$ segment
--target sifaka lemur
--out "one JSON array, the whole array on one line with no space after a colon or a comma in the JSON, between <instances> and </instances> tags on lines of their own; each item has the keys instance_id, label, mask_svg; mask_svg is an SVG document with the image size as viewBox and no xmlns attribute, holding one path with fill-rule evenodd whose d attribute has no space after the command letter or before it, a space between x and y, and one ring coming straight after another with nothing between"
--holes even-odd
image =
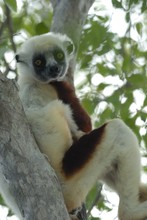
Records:
<instances>
[{"instance_id":1,"label":"sifaka lemur","mask_svg":"<svg viewBox=\"0 0 147 220\"><path fill-rule=\"evenodd\" d=\"M81 206L90 190L96 181L100 181L105 183L113 189L119 196L120 200L119 204L118 215L120 220L143 220L147 215L147 188L140 181L140 155L138 142L136 137L130 128L120 119L114 119L107 122L99 128L92 130L91 122L90 118L86 112L82 107L75 93L73 86L65 80L69 65L74 53L74 46L72 42L67 36L52 32L50 33L33 37L25 42L17 53L16 58L18 65L20 96L24 109L41 152L47 156L60 181L65 202L69 213L73 210Z\"/></svg>"}]
</instances>

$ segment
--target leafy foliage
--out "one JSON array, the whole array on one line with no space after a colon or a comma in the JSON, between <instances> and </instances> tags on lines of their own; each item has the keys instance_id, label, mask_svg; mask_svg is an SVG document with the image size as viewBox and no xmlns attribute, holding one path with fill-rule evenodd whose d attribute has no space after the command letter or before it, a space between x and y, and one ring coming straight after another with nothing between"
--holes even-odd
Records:
<instances>
[{"instance_id":1,"label":"leafy foliage","mask_svg":"<svg viewBox=\"0 0 147 220\"><path fill-rule=\"evenodd\" d=\"M143 156L147 157L146 149L147 143L147 120L146 116L147 112L147 62L146 64L147 56L146 50L147 48L147 32L146 28L147 22L147 1L133 0L123 1L111 0L114 7L114 12L118 10L123 11L126 24L126 29L123 35L114 32L111 28L111 21L113 14L108 13L101 7L101 3L96 1L93 11L95 12L88 15L86 23L83 29L82 36L77 61L77 66L79 70L76 77L82 76L76 87L82 103L92 117L93 121L94 127L98 127L107 120L116 117L122 118L135 132L141 144ZM26 1L6 0L0 2L1 9L0 13L0 67L2 72L9 77L13 77L17 76L15 66L14 55L16 51L16 47L28 37L35 35L42 34L49 31L52 19L52 9L50 4L47 0L39 1ZM91 209L93 195L97 193L97 185L92 190L87 199L87 208ZM104 197L100 196L98 205L94 204L101 210L110 210L105 203ZM89 216L89 219L94 220L94 216ZM1 198L0 203L3 204ZM145 166L143 171L146 171Z\"/></svg>"},{"instance_id":2,"label":"leafy foliage","mask_svg":"<svg viewBox=\"0 0 147 220\"><path fill-rule=\"evenodd\" d=\"M10 10L14 11L15 13L17 10L17 4L16 0L5 0L6 5L10 8Z\"/></svg>"}]
</instances>

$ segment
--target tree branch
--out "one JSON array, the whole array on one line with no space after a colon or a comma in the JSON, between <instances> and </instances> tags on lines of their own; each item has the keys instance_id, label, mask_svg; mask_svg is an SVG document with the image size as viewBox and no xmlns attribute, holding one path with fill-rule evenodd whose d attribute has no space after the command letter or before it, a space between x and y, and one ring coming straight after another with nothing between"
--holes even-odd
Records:
<instances>
[{"instance_id":1,"label":"tree branch","mask_svg":"<svg viewBox=\"0 0 147 220\"><path fill-rule=\"evenodd\" d=\"M2 22L1 21L0 28L0 40L1 42L1 37L3 33L3 31L6 26L6 21Z\"/></svg>"},{"instance_id":2,"label":"tree branch","mask_svg":"<svg viewBox=\"0 0 147 220\"><path fill-rule=\"evenodd\" d=\"M13 39L14 34L13 31L13 26L11 18L11 14L10 10L7 5L5 5L5 9L7 18L6 20L7 26L9 33L11 43L13 51L16 52L16 46Z\"/></svg>"},{"instance_id":3,"label":"tree branch","mask_svg":"<svg viewBox=\"0 0 147 220\"><path fill-rule=\"evenodd\" d=\"M51 27L51 31L58 32L65 34L70 37L73 41L77 50L78 48L81 34L83 25L84 25L87 15L89 9L94 1L95 0L89 0L85 1L81 0L65 0L59 1L51 0L54 10L53 22L52 23Z\"/></svg>"},{"instance_id":4,"label":"tree branch","mask_svg":"<svg viewBox=\"0 0 147 220\"><path fill-rule=\"evenodd\" d=\"M59 183L55 174L53 170L50 166L48 162L40 152L35 142L27 121L24 114L21 103L19 99L16 85L14 81L6 79L1 73L0 76L0 143L0 181L1 185L5 186L15 200L20 211L25 220L46 220L50 219L55 220L68 220L69 218L68 214L65 207L64 202ZM6 198L8 203L12 208L13 204L8 201L12 199L10 197Z\"/></svg>"}]
</instances>

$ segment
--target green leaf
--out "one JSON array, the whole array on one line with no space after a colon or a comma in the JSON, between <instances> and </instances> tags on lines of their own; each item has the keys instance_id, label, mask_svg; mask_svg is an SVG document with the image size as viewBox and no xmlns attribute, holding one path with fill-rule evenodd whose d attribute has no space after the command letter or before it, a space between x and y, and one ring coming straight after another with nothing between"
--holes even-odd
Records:
<instances>
[{"instance_id":1,"label":"green leaf","mask_svg":"<svg viewBox=\"0 0 147 220\"><path fill-rule=\"evenodd\" d=\"M90 115L94 112L95 107L95 103L89 99L85 97L86 98L82 99L82 104L83 106L87 111Z\"/></svg>"},{"instance_id":2,"label":"green leaf","mask_svg":"<svg viewBox=\"0 0 147 220\"><path fill-rule=\"evenodd\" d=\"M89 220L102 220L98 217L90 217Z\"/></svg>"},{"instance_id":3,"label":"green leaf","mask_svg":"<svg viewBox=\"0 0 147 220\"><path fill-rule=\"evenodd\" d=\"M145 123L147 119L146 116L147 115L146 112L141 112L141 110L139 114L141 118L141 121L142 119Z\"/></svg>"},{"instance_id":4,"label":"green leaf","mask_svg":"<svg viewBox=\"0 0 147 220\"><path fill-rule=\"evenodd\" d=\"M116 0L112 0L112 3L115 8L121 8L122 9L123 8L121 2L120 2Z\"/></svg>"},{"instance_id":5,"label":"green leaf","mask_svg":"<svg viewBox=\"0 0 147 220\"><path fill-rule=\"evenodd\" d=\"M99 200L103 199L102 198L101 192L102 188L101 184L95 184L95 185L91 190L88 195L86 201L86 206L89 210L93 204L94 200L97 201L98 204Z\"/></svg>"},{"instance_id":6,"label":"green leaf","mask_svg":"<svg viewBox=\"0 0 147 220\"><path fill-rule=\"evenodd\" d=\"M142 3L141 12L143 13L146 9L147 11L147 1L145 0L143 0Z\"/></svg>"},{"instance_id":7,"label":"green leaf","mask_svg":"<svg viewBox=\"0 0 147 220\"><path fill-rule=\"evenodd\" d=\"M2 196L0 194L0 204L3 205L4 205L4 202Z\"/></svg>"},{"instance_id":8,"label":"green leaf","mask_svg":"<svg viewBox=\"0 0 147 220\"><path fill-rule=\"evenodd\" d=\"M45 24L43 23L45 22L41 22L37 24L36 27L36 33L39 35L43 34L48 32L49 30Z\"/></svg>"},{"instance_id":9,"label":"green leaf","mask_svg":"<svg viewBox=\"0 0 147 220\"><path fill-rule=\"evenodd\" d=\"M128 50L125 55L124 58L122 65L122 71L125 73L130 73L132 70L132 58L130 54L130 51Z\"/></svg>"},{"instance_id":10,"label":"green leaf","mask_svg":"<svg viewBox=\"0 0 147 220\"><path fill-rule=\"evenodd\" d=\"M101 123L103 123L111 118L113 118L113 111L109 106L101 113L100 117Z\"/></svg>"},{"instance_id":11,"label":"green leaf","mask_svg":"<svg viewBox=\"0 0 147 220\"><path fill-rule=\"evenodd\" d=\"M143 24L140 22L136 24L136 28L139 35L142 36Z\"/></svg>"},{"instance_id":12,"label":"green leaf","mask_svg":"<svg viewBox=\"0 0 147 220\"><path fill-rule=\"evenodd\" d=\"M15 12L17 12L17 4L16 0L4 0L4 1L10 9L11 10Z\"/></svg>"},{"instance_id":13,"label":"green leaf","mask_svg":"<svg viewBox=\"0 0 147 220\"><path fill-rule=\"evenodd\" d=\"M93 57L92 54L83 54L83 57L82 57L80 65L81 69L83 69L87 67L90 63L91 62Z\"/></svg>"},{"instance_id":14,"label":"green leaf","mask_svg":"<svg viewBox=\"0 0 147 220\"><path fill-rule=\"evenodd\" d=\"M1 47L0 48L0 59L2 59L4 55L7 50L8 47L5 45Z\"/></svg>"},{"instance_id":15,"label":"green leaf","mask_svg":"<svg viewBox=\"0 0 147 220\"><path fill-rule=\"evenodd\" d=\"M125 17L127 22L129 23L130 21L130 11L127 12Z\"/></svg>"},{"instance_id":16,"label":"green leaf","mask_svg":"<svg viewBox=\"0 0 147 220\"><path fill-rule=\"evenodd\" d=\"M81 41L79 50L79 54L83 59L83 54L89 54L89 52L93 52L95 49L100 50L102 45L103 45L107 38L108 31L107 28L102 25L102 23L97 23L99 22L91 19L89 19L90 26L84 30Z\"/></svg>"},{"instance_id":17,"label":"green leaf","mask_svg":"<svg viewBox=\"0 0 147 220\"><path fill-rule=\"evenodd\" d=\"M145 75L143 74L135 74L131 75L128 79L128 81L132 84L135 89L139 88L143 88L144 84L145 84L146 87L146 80L147 80Z\"/></svg>"}]
</instances>

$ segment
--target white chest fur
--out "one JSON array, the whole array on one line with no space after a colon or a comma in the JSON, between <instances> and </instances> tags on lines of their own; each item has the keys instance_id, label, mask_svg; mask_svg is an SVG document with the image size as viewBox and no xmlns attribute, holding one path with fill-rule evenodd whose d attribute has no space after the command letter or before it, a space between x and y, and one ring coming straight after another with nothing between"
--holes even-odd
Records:
<instances>
[{"instance_id":1,"label":"white chest fur","mask_svg":"<svg viewBox=\"0 0 147 220\"><path fill-rule=\"evenodd\" d=\"M42 152L47 155L52 165L56 170L56 171L60 170L61 161L63 157L65 152L69 147L72 143L72 139L71 132L69 127L71 123L72 119L71 112L68 106L64 105L62 101L58 100L57 94L55 90L52 85L46 84L41 84L36 81L24 80L22 85L21 78L18 82L21 88L20 95L26 115L31 125L32 130L39 147Z\"/></svg>"}]
</instances>

